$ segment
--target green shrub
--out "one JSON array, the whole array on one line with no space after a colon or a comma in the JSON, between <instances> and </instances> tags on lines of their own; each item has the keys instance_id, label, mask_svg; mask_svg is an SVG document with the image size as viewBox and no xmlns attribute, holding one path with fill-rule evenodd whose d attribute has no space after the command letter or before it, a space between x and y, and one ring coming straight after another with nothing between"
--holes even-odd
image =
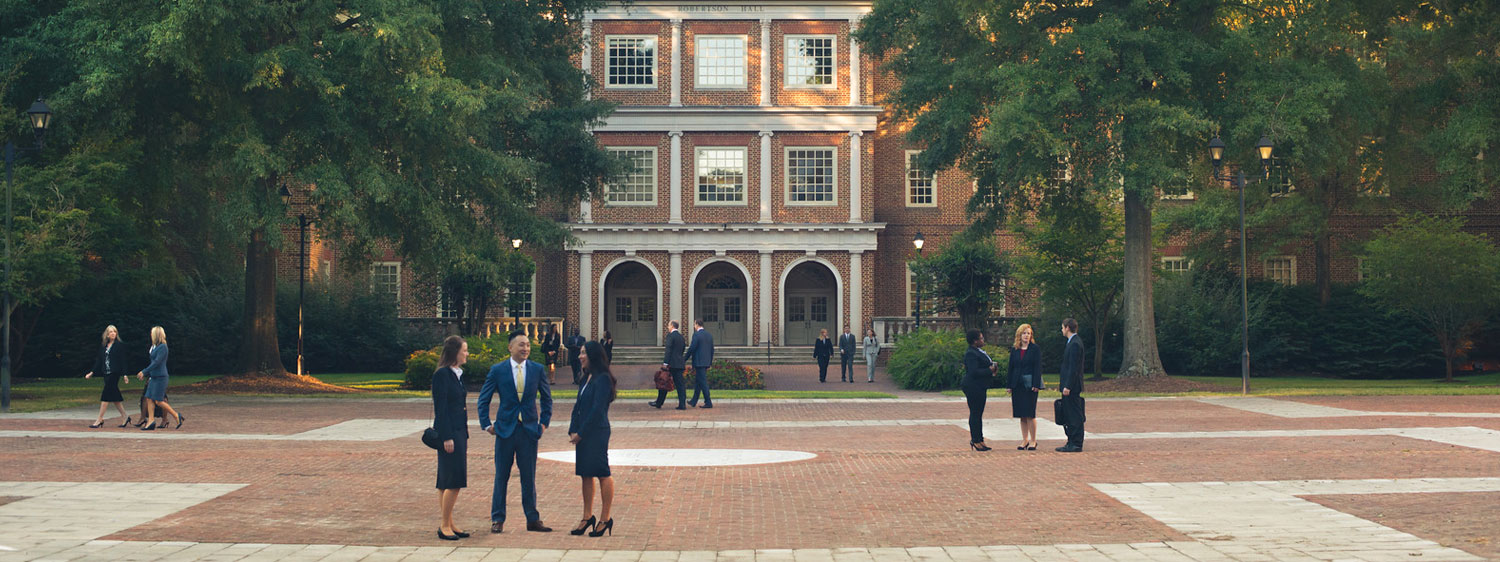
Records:
<instances>
[{"instance_id":1,"label":"green shrub","mask_svg":"<svg viewBox=\"0 0 1500 562\"><path fill-rule=\"evenodd\" d=\"M432 377L439 359L439 350L419 350L412 353L407 359L405 365L405 377L404 388L412 390L430 390Z\"/></svg>"},{"instance_id":2,"label":"green shrub","mask_svg":"<svg viewBox=\"0 0 1500 562\"><path fill-rule=\"evenodd\" d=\"M760 370L744 366L737 362L723 359L719 359L714 361L708 373L709 384L711 389L754 390L765 390L765 384Z\"/></svg>"},{"instance_id":3,"label":"green shrub","mask_svg":"<svg viewBox=\"0 0 1500 562\"><path fill-rule=\"evenodd\" d=\"M497 333L487 338L476 337L466 338L469 354L468 360L462 367L466 375L465 381L483 381L492 366L509 359L508 336L502 333ZM441 342L429 349L415 351L408 356L405 363L405 380L404 387L411 390L429 390L431 385L431 377L436 368L441 351Z\"/></svg>"},{"instance_id":4,"label":"green shrub","mask_svg":"<svg viewBox=\"0 0 1500 562\"><path fill-rule=\"evenodd\" d=\"M931 391L958 388L964 375L963 358L968 346L962 333L956 330L931 331L925 328L902 336L897 342L888 365L888 370L893 380L904 389ZM999 365L995 385L1003 387L1007 369L1009 353L1003 348L990 345L984 349Z\"/></svg>"}]
</instances>

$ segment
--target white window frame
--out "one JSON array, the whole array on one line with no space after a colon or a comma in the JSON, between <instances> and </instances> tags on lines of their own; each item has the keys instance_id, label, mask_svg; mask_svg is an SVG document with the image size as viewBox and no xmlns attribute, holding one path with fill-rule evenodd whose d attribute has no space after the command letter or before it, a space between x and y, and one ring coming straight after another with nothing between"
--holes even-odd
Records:
<instances>
[{"instance_id":1,"label":"white window frame","mask_svg":"<svg viewBox=\"0 0 1500 562\"><path fill-rule=\"evenodd\" d=\"M1269 169L1268 176L1265 181L1267 184L1267 191L1270 197L1275 198L1285 197L1289 196L1297 191L1297 187L1294 182L1290 180L1289 171L1284 163L1280 159L1273 157ZM1283 186L1284 182L1285 191L1280 191Z\"/></svg>"},{"instance_id":2,"label":"white window frame","mask_svg":"<svg viewBox=\"0 0 1500 562\"><path fill-rule=\"evenodd\" d=\"M1071 154L1066 154L1055 158L1056 164L1052 171L1051 180L1057 183L1067 183L1072 181L1073 177L1073 168L1071 162Z\"/></svg>"},{"instance_id":3,"label":"white window frame","mask_svg":"<svg viewBox=\"0 0 1500 562\"><path fill-rule=\"evenodd\" d=\"M797 34L785 36L783 42L784 51L783 58L783 88L788 89L825 90L837 90L839 81L838 44L837 36L832 34ZM793 84L792 66L792 58L795 51L792 42L809 39L828 39L832 52L832 64L830 74L830 83L825 85L821 84ZM814 76L817 66L813 64Z\"/></svg>"},{"instance_id":4,"label":"white window frame","mask_svg":"<svg viewBox=\"0 0 1500 562\"><path fill-rule=\"evenodd\" d=\"M718 90L743 91L748 89L748 71L749 43L747 35L739 34L699 34L694 36L694 89L699 90ZM741 42L740 52L739 83L735 85L717 84L704 84L702 80L704 76L702 71L704 59L702 46L705 40L724 40L727 39L737 39Z\"/></svg>"},{"instance_id":5,"label":"white window frame","mask_svg":"<svg viewBox=\"0 0 1500 562\"><path fill-rule=\"evenodd\" d=\"M1364 282L1366 278L1366 273L1365 269L1366 263L1366 258L1362 257L1356 257L1356 280L1359 282Z\"/></svg>"},{"instance_id":6,"label":"white window frame","mask_svg":"<svg viewBox=\"0 0 1500 562\"><path fill-rule=\"evenodd\" d=\"M459 319L457 308L454 308L452 317L445 315L444 304L446 290L440 285L437 290L437 297L435 305L435 318L444 319Z\"/></svg>"},{"instance_id":7,"label":"white window frame","mask_svg":"<svg viewBox=\"0 0 1500 562\"><path fill-rule=\"evenodd\" d=\"M694 148L693 202L695 206L748 206L749 179L748 174L749 167L747 146L700 146ZM741 201L706 201L702 200L701 181L702 176L701 163L702 153L707 150L732 150L740 152L742 163L741 174L742 172Z\"/></svg>"},{"instance_id":8,"label":"white window frame","mask_svg":"<svg viewBox=\"0 0 1500 562\"><path fill-rule=\"evenodd\" d=\"M784 205L788 206L813 207L837 206L839 181L838 171L839 157L839 148L835 146L823 145L825 146L784 146L782 157ZM826 150L832 153L831 167L832 173L831 184L832 188L831 197L828 201L793 201L791 189L791 160L790 153L796 150Z\"/></svg>"},{"instance_id":9,"label":"white window frame","mask_svg":"<svg viewBox=\"0 0 1500 562\"><path fill-rule=\"evenodd\" d=\"M661 46L657 35L648 35L613 34L605 36L604 51L605 89L614 89L654 90L658 88L658 76L659 69L658 60ZM651 84L610 84L611 68L609 52L611 41L616 39L627 40L650 40L652 44L652 51L650 72L646 75L651 79Z\"/></svg>"},{"instance_id":10,"label":"white window frame","mask_svg":"<svg viewBox=\"0 0 1500 562\"><path fill-rule=\"evenodd\" d=\"M1263 261L1263 272L1266 279L1279 282L1289 286L1295 286L1297 283L1297 263L1296 256L1288 255L1266 257ZM1272 276L1271 272L1270 263L1274 260L1287 260L1289 263L1289 274L1290 278L1286 281L1279 281Z\"/></svg>"},{"instance_id":11,"label":"white window frame","mask_svg":"<svg viewBox=\"0 0 1500 562\"><path fill-rule=\"evenodd\" d=\"M658 175L659 161L658 146L610 146L605 149L612 153L618 153L630 151L649 151L651 164L650 169L650 183L651 187L649 201L612 201L609 191L610 186L606 186L605 206L612 207L653 207L657 205L658 193L660 189L659 184L660 179Z\"/></svg>"},{"instance_id":12,"label":"white window frame","mask_svg":"<svg viewBox=\"0 0 1500 562\"><path fill-rule=\"evenodd\" d=\"M401 309L402 295L402 262L396 261L377 261L371 263L370 276L370 283L372 290L377 289L375 277L377 268L385 266L395 266L395 303L398 315Z\"/></svg>"},{"instance_id":13,"label":"white window frame","mask_svg":"<svg viewBox=\"0 0 1500 562\"><path fill-rule=\"evenodd\" d=\"M904 264L906 274L905 276L906 312L905 316L913 318L914 306L913 280L914 276L910 266L912 261L906 261Z\"/></svg>"},{"instance_id":14,"label":"white window frame","mask_svg":"<svg viewBox=\"0 0 1500 562\"><path fill-rule=\"evenodd\" d=\"M1192 269L1193 261L1183 256L1162 256L1161 260L1164 272L1176 274L1189 272ZM1181 263L1186 264L1186 268L1178 269L1170 267L1166 264L1176 264Z\"/></svg>"},{"instance_id":15,"label":"white window frame","mask_svg":"<svg viewBox=\"0 0 1500 562\"><path fill-rule=\"evenodd\" d=\"M507 294L506 298L502 300L501 305L502 311L505 317L520 318L536 317L537 298L536 283L537 275L534 270L530 278L530 297L528 304L530 315L521 317L512 316L512 312L507 305L510 296ZM508 284L505 291L509 292L509 286Z\"/></svg>"},{"instance_id":16,"label":"white window frame","mask_svg":"<svg viewBox=\"0 0 1500 562\"><path fill-rule=\"evenodd\" d=\"M1190 188L1185 190L1182 194L1171 194L1166 191L1166 189L1161 189L1160 200L1195 200L1196 196L1194 191Z\"/></svg>"},{"instance_id":17,"label":"white window frame","mask_svg":"<svg viewBox=\"0 0 1500 562\"><path fill-rule=\"evenodd\" d=\"M931 203L913 203L912 166L912 157L921 154L922 150L906 150L904 154L903 175L903 181L905 185L905 207L934 208L938 206L937 199L938 185L936 172L930 172L928 176L930 179Z\"/></svg>"}]
</instances>

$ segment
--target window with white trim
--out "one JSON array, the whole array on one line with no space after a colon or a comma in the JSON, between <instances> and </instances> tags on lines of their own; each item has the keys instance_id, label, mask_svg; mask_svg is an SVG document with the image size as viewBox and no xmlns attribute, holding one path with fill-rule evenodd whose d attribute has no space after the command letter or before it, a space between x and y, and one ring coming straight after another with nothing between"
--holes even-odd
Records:
<instances>
[{"instance_id":1,"label":"window with white trim","mask_svg":"<svg viewBox=\"0 0 1500 562\"><path fill-rule=\"evenodd\" d=\"M400 285L401 262L376 262L371 264L371 291L378 295L388 295L399 311L401 283Z\"/></svg>"},{"instance_id":2,"label":"window with white trim","mask_svg":"<svg viewBox=\"0 0 1500 562\"><path fill-rule=\"evenodd\" d=\"M535 302L535 291L536 275L533 271L529 276L516 278L507 288L507 295L505 301L505 316L517 318L526 318L534 316ZM512 310L509 306L512 295L518 296L519 306Z\"/></svg>"},{"instance_id":3,"label":"window with white trim","mask_svg":"<svg viewBox=\"0 0 1500 562\"><path fill-rule=\"evenodd\" d=\"M1065 155L1056 157L1055 164L1052 168L1052 180L1058 184L1070 182L1073 178L1073 168L1070 159L1070 153Z\"/></svg>"},{"instance_id":4,"label":"window with white trim","mask_svg":"<svg viewBox=\"0 0 1500 562\"><path fill-rule=\"evenodd\" d=\"M906 150L906 171L907 207L936 207L935 192L935 179L933 175L919 167L918 162L921 150Z\"/></svg>"},{"instance_id":5,"label":"window with white trim","mask_svg":"<svg viewBox=\"0 0 1500 562\"><path fill-rule=\"evenodd\" d=\"M1195 194L1186 183L1177 185L1161 187L1161 199L1166 200L1191 200L1195 198Z\"/></svg>"},{"instance_id":6,"label":"window with white trim","mask_svg":"<svg viewBox=\"0 0 1500 562\"><path fill-rule=\"evenodd\" d=\"M836 37L832 35L788 35L785 39L785 84L787 88L808 88L825 89L836 88L834 73L836 56Z\"/></svg>"},{"instance_id":7,"label":"window with white trim","mask_svg":"<svg viewBox=\"0 0 1500 562\"><path fill-rule=\"evenodd\" d=\"M1162 271L1170 273L1184 273L1189 271L1191 267L1191 262L1188 258L1179 256L1167 256L1161 258L1162 264Z\"/></svg>"},{"instance_id":8,"label":"window with white trim","mask_svg":"<svg viewBox=\"0 0 1500 562\"><path fill-rule=\"evenodd\" d=\"M1295 256L1275 256L1277 257L1266 258L1264 262L1265 277L1271 280L1288 285L1296 285L1296 261Z\"/></svg>"},{"instance_id":9,"label":"window with white trim","mask_svg":"<svg viewBox=\"0 0 1500 562\"><path fill-rule=\"evenodd\" d=\"M652 35L612 35L606 37L606 59L607 75L606 88L655 88L657 37Z\"/></svg>"},{"instance_id":10,"label":"window with white trim","mask_svg":"<svg viewBox=\"0 0 1500 562\"><path fill-rule=\"evenodd\" d=\"M1280 197L1289 195L1296 189L1292 178L1290 165L1280 158L1272 157L1267 180L1269 194L1273 197Z\"/></svg>"},{"instance_id":11,"label":"window with white trim","mask_svg":"<svg viewBox=\"0 0 1500 562\"><path fill-rule=\"evenodd\" d=\"M1356 266L1355 270L1357 281L1362 282L1367 278L1367 262L1365 257L1357 257Z\"/></svg>"},{"instance_id":12,"label":"window with white trim","mask_svg":"<svg viewBox=\"0 0 1500 562\"><path fill-rule=\"evenodd\" d=\"M988 190L984 195L980 196L978 190L977 179L972 181L972 187L975 195L980 197L979 208L982 211L986 211L995 206L998 202L998 190L994 189Z\"/></svg>"},{"instance_id":13,"label":"window with white trim","mask_svg":"<svg viewBox=\"0 0 1500 562\"><path fill-rule=\"evenodd\" d=\"M696 66L694 73L696 87L706 89L745 89L747 84L746 77L746 35L696 35L695 40L695 50Z\"/></svg>"},{"instance_id":14,"label":"window with white trim","mask_svg":"<svg viewBox=\"0 0 1500 562\"><path fill-rule=\"evenodd\" d=\"M652 206L656 204L657 184L657 147L609 147L608 150L617 156L628 159L632 164L631 170L621 177L620 182L606 186L606 203L610 205L627 206Z\"/></svg>"},{"instance_id":15,"label":"window with white trim","mask_svg":"<svg viewBox=\"0 0 1500 562\"><path fill-rule=\"evenodd\" d=\"M438 300L436 308L436 317L449 319L458 318L462 299L456 298L453 294L442 287L438 287Z\"/></svg>"},{"instance_id":16,"label":"window with white trim","mask_svg":"<svg viewBox=\"0 0 1500 562\"><path fill-rule=\"evenodd\" d=\"M695 151L697 186L696 203L702 205L745 205L746 167L747 157L745 147L698 147Z\"/></svg>"},{"instance_id":17,"label":"window with white trim","mask_svg":"<svg viewBox=\"0 0 1500 562\"><path fill-rule=\"evenodd\" d=\"M786 147L784 152L786 196L787 205L831 205L836 203L836 147Z\"/></svg>"}]
</instances>

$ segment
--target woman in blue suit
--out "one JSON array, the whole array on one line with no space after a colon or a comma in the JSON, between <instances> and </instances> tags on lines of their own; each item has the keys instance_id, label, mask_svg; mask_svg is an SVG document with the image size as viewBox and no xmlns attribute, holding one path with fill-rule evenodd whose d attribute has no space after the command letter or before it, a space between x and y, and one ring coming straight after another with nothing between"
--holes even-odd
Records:
<instances>
[{"instance_id":1,"label":"woman in blue suit","mask_svg":"<svg viewBox=\"0 0 1500 562\"><path fill-rule=\"evenodd\" d=\"M613 520L611 514L614 486L608 462L608 443L611 432L608 417L609 404L616 398L617 378L612 374L604 349L597 341L585 343L584 352L580 357L581 365L587 375L572 411L569 431L570 442L576 445L575 460L575 474L582 478L582 494L584 506L584 516L570 533L577 536L588 532L590 537L601 537L607 532L612 535ZM598 479L602 505L600 518L596 519L592 512L594 489L594 479Z\"/></svg>"},{"instance_id":2,"label":"woman in blue suit","mask_svg":"<svg viewBox=\"0 0 1500 562\"><path fill-rule=\"evenodd\" d=\"M175 427L180 428L184 420L183 416L172 408L166 401L166 391L168 383L168 373L167 368L168 350L164 329L158 325L150 330L152 345L149 352L150 362L148 366L138 373L138 379L150 378L143 396L146 400L148 411L147 416L149 423L141 430L154 430L159 427L156 413L158 406L177 420ZM162 422L161 427L166 426Z\"/></svg>"},{"instance_id":3,"label":"woman in blue suit","mask_svg":"<svg viewBox=\"0 0 1500 562\"><path fill-rule=\"evenodd\" d=\"M438 463L436 484L439 494L441 521L438 533L440 540L455 540L471 536L454 524L452 513L459 493L467 484L466 445L468 434L467 426L466 391L461 382L463 371L462 366L467 362L468 354L466 340L456 335L450 335L444 341L438 367L432 377L431 392L434 408L433 428L442 444L438 452Z\"/></svg>"}]
</instances>

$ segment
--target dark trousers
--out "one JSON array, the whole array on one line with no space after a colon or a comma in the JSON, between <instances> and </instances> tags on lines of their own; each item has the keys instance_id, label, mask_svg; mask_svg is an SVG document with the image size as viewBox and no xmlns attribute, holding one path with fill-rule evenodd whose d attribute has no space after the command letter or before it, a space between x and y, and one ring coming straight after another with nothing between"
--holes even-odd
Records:
<instances>
[{"instance_id":1,"label":"dark trousers","mask_svg":"<svg viewBox=\"0 0 1500 562\"><path fill-rule=\"evenodd\" d=\"M538 452L538 441L523 429L518 427L509 438L497 437L495 454L496 474L493 494L491 519L495 522L502 522L506 520L506 500L513 460L520 473L522 507L528 522L540 521L540 517L536 507L536 494L535 477Z\"/></svg>"},{"instance_id":2,"label":"dark trousers","mask_svg":"<svg viewBox=\"0 0 1500 562\"><path fill-rule=\"evenodd\" d=\"M1064 429L1067 439L1067 446L1081 448L1084 440L1084 411L1082 399L1074 393L1061 398L1065 420Z\"/></svg>"},{"instance_id":3,"label":"dark trousers","mask_svg":"<svg viewBox=\"0 0 1500 562\"><path fill-rule=\"evenodd\" d=\"M680 368L668 369L672 377L677 395L679 406L685 406L686 399L685 396L685 382L683 374L684 369ZM668 391L664 390L658 390L658 397L656 401L657 404L664 404Z\"/></svg>"},{"instance_id":4,"label":"dark trousers","mask_svg":"<svg viewBox=\"0 0 1500 562\"><path fill-rule=\"evenodd\" d=\"M572 370L573 382L574 385L579 385L581 376L581 367L578 355L570 353L568 358Z\"/></svg>"},{"instance_id":5,"label":"dark trousers","mask_svg":"<svg viewBox=\"0 0 1500 562\"><path fill-rule=\"evenodd\" d=\"M854 382L854 365L853 367L854 358L854 354L841 354L841 368L840 372L841 376L841 381L846 380L846 376L848 382Z\"/></svg>"},{"instance_id":6,"label":"dark trousers","mask_svg":"<svg viewBox=\"0 0 1500 562\"><path fill-rule=\"evenodd\" d=\"M689 403L696 406L701 390L704 406L711 406L711 399L709 396L709 388L707 377L710 366L694 366L695 378L693 396Z\"/></svg>"},{"instance_id":7,"label":"dark trousers","mask_svg":"<svg viewBox=\"0 0 1500 562\"><path fill-rule=\"evenodd\" d=\"M830 359L829 357L818 357L817 361L819 369L819 378L820 382L826 382L827 372Z\"/></svg>"},{"instance_id":8,"label":"dark trousers","mask_svg":"<svg viewBox=\"0 0 1500 562\"><path fill-rule=\"evenodd\" d=\"M987 386L978 384L966 384L961 387L966 399L969 411L969 424L971 435L971 443L979 443L984 440L983 435L982 418L987 399Z\"/></svg>"}]
</instances>

